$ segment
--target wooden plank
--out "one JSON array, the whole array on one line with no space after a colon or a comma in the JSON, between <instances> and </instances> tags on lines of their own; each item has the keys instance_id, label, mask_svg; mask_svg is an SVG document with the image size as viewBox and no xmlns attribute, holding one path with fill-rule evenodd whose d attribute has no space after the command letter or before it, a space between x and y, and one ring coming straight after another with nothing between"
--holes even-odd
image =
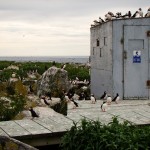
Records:
<instances>
[{"instance_id":1,"label":"wooden plank","mask_svg":"<svg viewBox=\"0 0 150 150\"><path fill-rule=\"evenodd\" d=\"M2 121L4 122L0 122L0 127L11 137L19 136L26 135L30 135L30 132L29 132L23 128L14 121Z\"/></svg>"},{"instance_id":2,"label":"wooden plank","mask_svg":"<svg viewBox=\"0 0 150 150\"><path fill-rule=\"evenodd\" d=\"M67 130L66 126L64 126L61 124L59 124L49 118L40 118L37 120L34 121L36 122L42 126L48 129L49 130L51 130L49 131L54 133L55 131L55 133L58 132L62 132Z\"/></svg>"},{"instance_id":3,"label":"wooden plank","mask_svg":"<svg viewBox=\"0 0 150 150\"><path fill-rule=\"evenodd\" d=\"M55 116L48 117L50 118L50 119L54 121L61 126L65 126L67 128L65 129L70 129L72 127L73 123L74 122L69 119L61 115L57 117Z\"/></svg>"},{"instance_id":4,"label":"wooden plank","mask_svg":"<svg viewBox=\"0 0 150 150\"><path fill-rule=\"evenodd\" d=\"M0 130L0 136L10 136L5 132L4 131L1 127Z\"/></svg>"},{"instance_id":5,"label":"wooden plank","mask_svg":"<svg viewBox=\"0 0 150 150\"><path fill-rule=\"evenodd\" d=\"M124 111L126 110L122 111L118 111L114 112L116 111L110 113L110 114L118 116L123 119L127 120L135 124L146 124L150 123L146 120L148 119L144 117L138 114L137 114L131 110L126 109L128 110Z\"/></svg>"},{"instance_id":6,"label":"wooden plank","mask_svg":"<svg viewBox=\"0 0 150 150\"><path fill-rule=\"evenodd\" d=\"M25 119L26 120L16 120L15 122L25 129L32 134L38 134L51 133L51 131L45 128L34 121L33 120L29 120Z\"/></svg>"}]
</instances>

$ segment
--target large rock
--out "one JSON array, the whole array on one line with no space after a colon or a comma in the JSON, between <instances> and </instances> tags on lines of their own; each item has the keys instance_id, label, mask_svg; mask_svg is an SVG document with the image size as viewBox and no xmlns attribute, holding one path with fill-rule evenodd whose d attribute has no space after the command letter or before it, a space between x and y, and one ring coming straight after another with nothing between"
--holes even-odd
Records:
<instances>
[{"instance_id":1,"label":"large rock","mask_svg":"<svg viewBox=\"0 0 150 150\"><path fill-rule=\"evenodd\" d=\"M41 77L38 81L37 86L37 94L40 95L47 94L45 93L51 92L51 96L56 97L60 97L60 94L63 88L66 92L67 91L71 88L71 85L68 79L68 72L66 70L58 68L54 66L53 66L48 69L48 70L43 73Z\"/></svg>"}]
</instances>

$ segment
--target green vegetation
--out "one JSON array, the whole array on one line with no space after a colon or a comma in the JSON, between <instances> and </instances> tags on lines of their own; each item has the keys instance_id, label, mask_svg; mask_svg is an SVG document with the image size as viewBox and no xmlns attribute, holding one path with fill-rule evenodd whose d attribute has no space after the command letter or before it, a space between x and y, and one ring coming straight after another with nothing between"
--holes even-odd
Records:
<instances>
[{"instance_id":1,"label":"green vegetation","mask_svg":"<svg viewBox=\"0 0 150 150\"><path fill-rule=\"evenodd\" d=\"M19 79L18 81L10 83L6 82L8 83L2 83L1 82L0 87L2 90L0 92L0 121L7 121L13 119L17 114L23 110L26 103L26 98L27 92L25 87Z\"/></svg>"},{"instance_id":2,"label":"green vegetation","mask_svg":"<svg viewBox=\"0 0 150 150\"><path fill-rule=\"evenodd\" d=\"M53 62L24 62L4 61L0 61L0 113L0 121L4 121L13 119L20 114L21 111L28 108L28 106L32 106L33 107L37 105L35 102L30 102L27 98L29 84L31 86L33 91L32 91L36 96L37 90L37 82L34 81L38 80L45 71L53 65ZM83 79L90 80L89 69L87 66L79 64L69 64L69 62L66 66L65 70L69 71L68 72L68 78L72 80L76 78L77 77L81 80L85 80ZM55 105L53 109L56 111L65 115L67 115L67 107L66 103L62 100L61 104ZM13 73L17 79L15 81L9 80L12 76ZM35 77L36 75L35 80L29 76L30 73L34 73ZM56 67L60 67L63 65L60 63L55 63Z\"/></svg>"},{"instance_id":3,"label":"green vegetation","mask_svg":"<svg viewBox=\"0 0 150 150\"><path fill-rule=\"evenodd\" d=\"M106 125L102 125L102 123L98 121L89 121L85 119L81 120L81 124L79 126L76 122L74 124L70 130L63 136L62 141L61 148L64 150L149 150L150 148L150 140L149 142L150 136L150 126L140 126L142 127L132 125L132 124L126 121L123 123L119 123L117 117L114 117L112 122Z\"/></svg>"},{"instance_id":4,"label":"green vegetation","mask_svg":"<svg viewBox=\"0 0 150 150\"><path fill-rule=\"evenodd\" d=\"M18 78L19 77L22 79L27 77L27 73L31 71L37 71L39 75L42 75L48 68L52 66L53 63L51 62L15 62L5 61L1 61L0 64L0 68L1 72L0 73L0 77L1 81L6 81L10 78L12 73L15 72L16 72ZM75 79L77 77L81 80L87 79L88 80L90 79L89 70L89 68L87 66L78 64L70 64L68 63L65 69L66 70L68 71L68 75L69 79ZM12 69L8 69L6 68L12 65L19 67L19 70ZM62 64L60 63L56 63L57 68L58 67L61 67Z\"/></svg>"}]
</instances>

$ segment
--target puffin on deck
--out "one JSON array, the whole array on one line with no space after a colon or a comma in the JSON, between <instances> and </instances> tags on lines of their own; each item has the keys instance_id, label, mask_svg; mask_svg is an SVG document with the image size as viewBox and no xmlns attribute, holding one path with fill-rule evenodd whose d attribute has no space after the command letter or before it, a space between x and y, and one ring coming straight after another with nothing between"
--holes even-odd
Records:
<instances>
[{"instance_id":1,"label":"puffin on deck","mask_svg":"<svg viewBox=\"0 0 150 150\"><path fill-rule=\"evenodd\" d=\"M105 90L103 94L100 98L101 99L106 99L107 98L107 94Z\"/></svg>"},{"instance_id":2,"label":"puffin on deck","mask_svg":"<svg viewBox=\"0 0 150 150\"><path fill-rule=\"evenodd\" d=\"M93 104L95 104L96 100L96 97L95 99L94 94L91 94L91 98L90 96L91 102Z\"/></svg>"},{"instance_id":3,"label":"puffin on deck","mask_svg":"<svg viewBox=\"0 0 150 150\"><path fill-rule=\"evenodd\" d=\"M116 95L112 100L112 102L118 103L118 102L120 98L118 93L116 93Z\"/></svg>"},{"instance_id":4,"label":"puffin on deck","mask_svg":"<svg viewBox=\"0 0 150 150\"><path fill-rule=\"evenodd\" d=\"M39 116L33 109L33 107L30 107L29 110L31 113L32 119L36 118L34 117L39 117Z\"/></svg>"},{"instance_id":5,"label":"puffin on deck","mask_svg":"<svg viewBox=\"0 0 150 150\"><path fill-rule=\"evenodd\" d=\"M102 101L104 102L101 104L101 109L104 113L105 111L106 113L107 109L108 106L106 101Z\"/></svg>"}]
</instances>

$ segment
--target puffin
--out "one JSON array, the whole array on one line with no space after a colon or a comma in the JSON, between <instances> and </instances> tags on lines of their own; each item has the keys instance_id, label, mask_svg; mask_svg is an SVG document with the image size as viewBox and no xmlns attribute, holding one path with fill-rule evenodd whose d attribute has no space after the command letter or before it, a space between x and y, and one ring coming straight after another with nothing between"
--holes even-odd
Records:
<instances>
[{"instance_id":1,"label":"puffin","mask_svg":"<svg viewBox=\"0 0 150 150\"><path fill-rule=\"evenodd\" d=\"M48 99L44 96L41 96L41 102L44 106L45 105L49 106L50 104L50 99Z\"/></svg>"},{"instance_id":2,"label":"puffin","mask_svg":"<svg viewBox=\"0 0 150 150\"><path fill-rule=\"evenodd\" d=\"M90 96L91 102L93 104L95 104L96 100L96 97L95 99L94 94L91 94L91 98Z\"/></svg>"},{"instance_id":3,"label":"puffin","mask_svg":"<svg viewBox=\"0 0 150 150\"><path fill-rule=\"evenodd\" d=\"M138 14L138 11L137 11L133 14L132 18L136 18Z\"/></svg>"},{"instance_id":4,"label":"puffin","mask_svg":"<svg viewBox=\"0 0 150 150\"><path fill-rule=\"evenodd\" d=\"M73 109L74 109L79 106L78 105L78 104L79 103L75 102L72 98L71 103L73 105Z\"/></svg>"},{"instance_id":5,"label":"puffin","mask_svg":"<svg viewBox=\"0 0 150 150\"><path fill-rule=\"evenodd\" d=\"M63 64L61 67L61 69L65 69L66 68L66 64Z\"/></svg>"},{"instance_id":6,"label":"puffin","mask_svg":"<svg viewBox=\"0 0 150 150\"><path fill-rule=\"evenodd\" d=\"M108 106L106 101L103 101L102 105L101 103L101 110L104 112L106 112L106 110Z\"/></svg>"},{"instance_id":7,"label":"puffin","mask_svg":"<svg viewBox=\"0 0 150 150\"><path fill-rule=\"evenodd\" d=\"M93 21L95 26L99 25L99 22L96 20Z\"/></svg>"},{"instance_id":8,"label":"puffin","mask_svg":"<svg viewBox=\"0 0 150 150\"><path fill-rule=\"evenodd\" d=\"M140 7L138 11L139 17L143 17L143 12L141 8Z\"/></svg>"},{"instance_id":9,"label":"puffin","mask_svg":"<svg viewBox=\"0 0 150 150\"><path fill-rule=\"evenodd\" d=\"M36 118L34 117L39 117L39 116L33 109L33 107L30 107L29 110L31 113L32 119Z\"/></svg>"},{"instance_id":10,"label":"puffin","mask_svg":"<svg viewBox=\"0 0 150 150\"><path fill-rule=\"evenodd\" d=\"M112 99L110 95L108 95L106 100L108 105L110 105L112 101Z\"/></svg>"},{"instance_id":11,"label":"puffin","mask_svg":"<svg viewBox=\"0 0 150 150\"><path fill-rule=\"evenodd\" d=\"M147 11L147 14L146 12L145 17L150 17L150 7Z\"/></svg>"},{"instance_id":12,"label":"puffin","mask_svg":"<svg viewBox=\"0 0 150 150\"><path fill-rule=\"evenodd\" d=\"M99 22L100 24L105 22L100 16L99 18Z\"/></svg>"},{"instance_id":13,"label":"puffin","mask_svg":"<svg viewBox=\"0 0 150 150\"><path fill-rule=\"evenodd\" d=\"M118 93L116 93L116 95L112 100L113 103L114 101L117 105L120 98Z\"/></svg>"},{"instance_id":14,"label":"puffin","mask_svg":"<svg viewBox=\"0 0 150 150\"><path fill-rule=\"evenodd\" d=\"M101 99L106 99L107 95L106 91L104 91L103 95L99 98Z\"/></svg>"},{"instance_id":15,"label":"puffin","mask_svg":"<svg viewBox=\"0 0 150 150\"><path fill-rule=\"evenodd\" d=\"M65 100L68 102L70 102L70 98L68 96L66 92L65 95Z\"/></svg>"}]
</instances>

